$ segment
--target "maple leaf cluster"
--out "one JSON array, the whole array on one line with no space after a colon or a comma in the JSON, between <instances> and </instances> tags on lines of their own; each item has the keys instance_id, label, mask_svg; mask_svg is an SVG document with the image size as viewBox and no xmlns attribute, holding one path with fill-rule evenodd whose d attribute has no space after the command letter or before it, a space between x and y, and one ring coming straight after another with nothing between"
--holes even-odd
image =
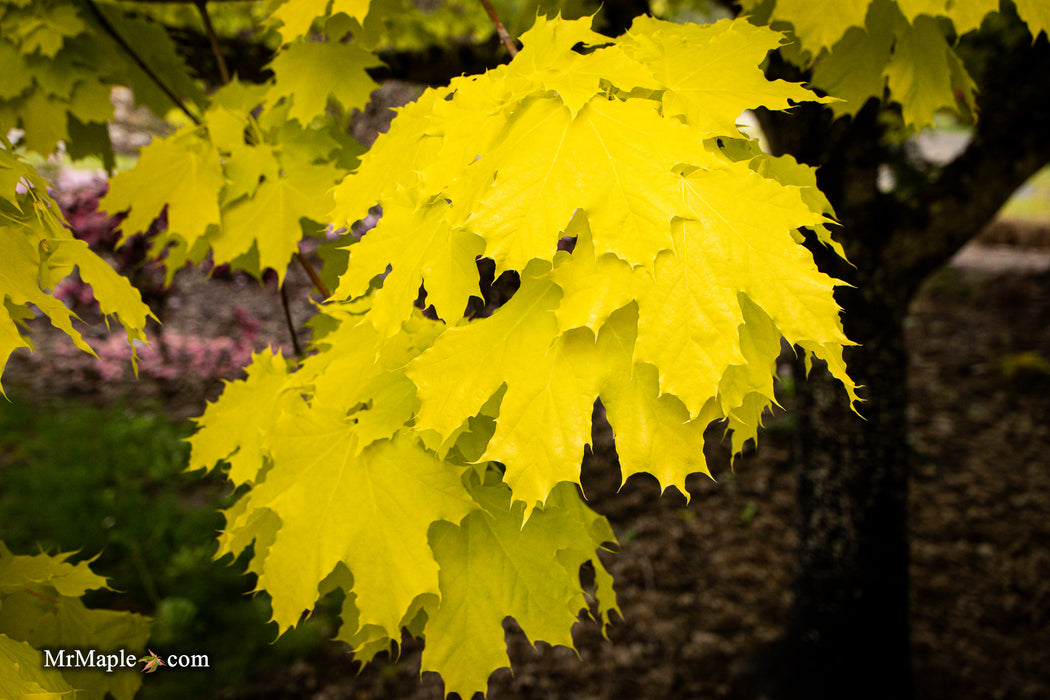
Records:
<instances>
[{"instance_id":1,"label":"maple leaf cluster","mask_svg":"<svg viewBox=\"0 0 1050 700\"><path fill-rule=\"evenodd\" d=\"M766 80L758 66L782 38L775 32L738 21L685 27L642 17L615 42L590 30L590 20L541 19L522 37L523 49L510 63L480 76L459 78L402 109L391 127L334 190L334 224L349 224L380 203L384 213L376 228L349 247L349 264L314 323L314 352L296 367L269 351L255 356L246 380L232 383L202 417L192 443L191 467L209 468L225 459L233 483L252 486L228 512L219 555L254 547L250 567L273 600L274 619L284 631L330 589L347 590L340 634L365 661L398 639L402 628L427 639L421 668L440 672L450 693L484 691L489 673L508 664L501 621L512 615L531 639L571 645L570 628L585 608L604 623L616 605L611 580L595 551L616 540L607 522L583 505L577 488L595 400L601 400L613 429L623 477L643 471L684 492L686 475L705 471L703 433L713 421L724 421L737 449L756 435L762 413L774 401L773 380L782 338L825 362L855 399L840 353L845 344L831 278L818 271L797 229L808 226L830 247L830 207L816 188L812 169L766 155L734 125L742 110L760 106L778 110L817 97L797 84ZM487 318L465 318L470 296L480 296L476 260L483 256L520 277L520 289ZM580 587L579 568L589 560L597 571L595 601ZM422 285L432 317L415 307ZM572 253L557 248L563 236L576 239Z\"/></svg>"},{"instance_id":2,"label":"maple leaf cluster","mask_svg":"<svg viewBox=\"0 0 1050 700\"><path fill-rule=\"evenodd\" d=\"M900 103L903 125L911 131L934 125L934 115L943 109L970 120L975 112L976 86L949 38L949 25L956 38L978 29L987 16L1000 10L1000 0L971 0L967 2L940 0L778 0L775 4L743 0L742 8L760 22L786 22L798 43L786 56L799 65L812 68L812 85L842 99L830 105L836 116L853 115L872 97ZM1043 0L1014 0L1014 8L1036 38L1042 30L1050 33L1050 5Z\"/></svg>"},{"instance_id":3,"label":"maple leaf cluster","mask_svg":"<svg viewBox=\"0 0 1050 700\"><path fill-rule=\"evenodd\" d=\"M0 279L0 373L15 349L34 347L27 333L29 320L35 317L34 307L47 316L53 325L67 334L77 347L90 354L96 355L73 324L77 316L53 294L58 284L77 269L82 282L90 285L103 315L115 317L125 329L133 367L137 357L134 342L146 340L145 328L147 320L154 317L136 289L105 261L90 250L86 242L76 239L66 226L58 204L49 194L47 184L32 166L15 153L5 137L0 136L0 257L4 262Z\"/></svg>"}]
</instances>

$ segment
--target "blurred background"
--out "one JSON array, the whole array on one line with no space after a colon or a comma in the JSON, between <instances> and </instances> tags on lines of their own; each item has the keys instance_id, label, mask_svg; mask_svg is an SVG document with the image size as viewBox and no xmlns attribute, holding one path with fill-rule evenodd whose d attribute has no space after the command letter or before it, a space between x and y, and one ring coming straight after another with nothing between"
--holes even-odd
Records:
<instances>
[{"instance_id":1,"label":"blurred background","mask_svg":"<svg viewBox=\"0 0 1050 700\"><path fill-rule=\"evenodd\" d=\"M76 551L73 561L87 560L114 588L87 596L88 605L140 612L155 619L149 647L167 653L209 653L213 668L157 674L145 677L140 698L441 698L441 681L430 673L419 680L419 643L407 638L400 653L359 670L342 646L326 641L338 627L339 595L324 599L313 616L277 641L266 594L256 595L243 561L213 561L216 537L234 495L222 476L184 472L192 421L249 360L251 353L269 345L293 352L275 279L259 283L239 273L207 267L182 269L169 287L145 259L141 237L115 250L117 220L96 209L107 183L99 165L58 155L39 161L74 231L136 283L161 322L140 354L139 376L134 378L124 340L100 323L89 289L72 280L58 294L91 325L86 337L100 357L90 358L45 326L34 327L35 353L16 352L3 375L9 401L0 402L0 514L6 546L19 553ZM1050 170L1043 170L1027 182L975 239L926 279L904 319L908 352L912 657L917 698L1050 698L1050 459ZM500 698L745 698L750 659L781 633L789 619L796 545L795 400L801 377L787 354L780 367L780 402L785 410L770 416L758 442L733 463L717 426L708 433L708 461L716 481L697 476L689 481L690 503L673 491L661 496L654 479L637 475L621 488L611 433L597 409L593 448L585 459L583 485L590 505L611 520L622 549L603 558L614 575L623 615L604 640L594 624L577 625L578 654L566 648L532 647L511 621L506 624L514 670L494 674L489 693ZM904 161L944 168L968 145L973 128L947 119L935 129L897 140L892 149ZM124 168L164 122L136 107L129 92L115 91L112 133ZM389 124L391 108L416 97L424 85L401 77L387 80L355 124L355 136L366 143ZM310 282L293 267L286 288L297 328L311 315ZM484 22L439 30L495 53ZM910 187L914 169L885 166L878 185L887 192ZM668 9L698 20L719 15L701 3ZM192 36L194 15L166 17ZM234 20L223 30L232 46L245 30ZM433 40L420 34L412 45L392 48L391 58Z\"/></svg>"}]
</instances>

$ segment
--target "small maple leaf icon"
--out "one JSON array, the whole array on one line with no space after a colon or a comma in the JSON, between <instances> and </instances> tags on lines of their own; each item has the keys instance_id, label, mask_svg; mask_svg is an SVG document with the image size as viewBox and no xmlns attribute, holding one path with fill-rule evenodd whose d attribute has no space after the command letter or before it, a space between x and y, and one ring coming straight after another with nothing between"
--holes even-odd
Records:
<instances>
[{"instance_id":1,"label":"small maple leaf icon","mask_svg":"<svg viewBox=\"0 0 1050 700\"><path fill-rule=\"evenodd\" d=\"M148 650L150 655L139 659L139 662L144 662L145 664L143 671L145 673L153 673L159 666L163 666L165 665L153 650Z\"/></svg>"}]
</instances>

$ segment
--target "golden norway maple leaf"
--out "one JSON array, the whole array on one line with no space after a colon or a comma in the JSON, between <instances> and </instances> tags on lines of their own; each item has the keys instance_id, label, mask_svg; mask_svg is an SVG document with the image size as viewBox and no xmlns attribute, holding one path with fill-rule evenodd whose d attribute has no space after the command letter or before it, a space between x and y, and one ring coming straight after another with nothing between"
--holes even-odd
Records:
<instances>
[{"instance_id":1,"label":"golden norway maple leaf","mask_svg":"<svg viewBox=\"0 0 1050 700\"><path fill-rule=\"evenodd\" d=\"M740 110L817 98L795 83L764 82L758 64L781 39L778 33L737 23L682 27L644 19L617 41L592 34L585 22L540 18L513 62L480 76L459 78L402 109L390 129L334 191L336 225L350 223L379 203L385 208L380 224L348 248L348 267L315 322L314 353L292 371L264 353L248 377L207 412L193 451L203 459L227 456L252 487L228 512L221 553L238 552L255 542L251 569L273 598L275 620L285 629L332 586L346 589L340 635L366 660L398 638L402 628L428 639L422 667L442 673L448 690L469 697L506 658L501 621L512 614L531 638L570 645L569 628L588 600L579 586L578 567L611 537L607 523L584 507L576 490L596 399L602 401L614 433L622 477L645 471L684 492L687 475L705 471L703 433L713 421L725 421L737 450L756 434L763 411L774 401L773 381L782 338L823 360L856 399L842 360L843 335L832 279L818 270L797 229L809 226L831 250L841 253L828 233L832 212L808 167L764 154L732 124ZM476 259L483 256L519 277L514 296L486 317L465 318L470 296L479 296ZM244 428L221 429L255 391L277 393ZM608 577L596 561L600 616L615 606ZM715 58L728 51L734 58L715 80ZM440 320L425 318L415 303L421 294ZM253 474L237 457L242 454L262 463ZM570 253L557 247L562 237L576 241Z\"/></svg>"}]
</instances>

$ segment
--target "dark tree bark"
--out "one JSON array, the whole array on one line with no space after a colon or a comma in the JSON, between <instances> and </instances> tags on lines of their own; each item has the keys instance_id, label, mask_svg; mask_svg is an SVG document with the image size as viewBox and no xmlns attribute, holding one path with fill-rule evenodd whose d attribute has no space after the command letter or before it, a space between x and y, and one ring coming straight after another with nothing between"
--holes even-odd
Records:
<instances>
[{"instance_id":1,"label":"dark tree bark","mask_svg":"<svg viewBox=\"0 0 1050 700\"><path fill-rule=\"evenodd\" d=\"M863 420L850 410L842 388L819 368L798 388L796 459L799 478L797 564L792 613L784 636L756 659L742 676L741 693L748 696L760 688L775 699L913 698L908 619L909 595L907 519L908 476L907 361L903 325L910 301L926 276L944 263L992 218L1011 193L1050 159L1050 141L1037 116L1050 98L1050 44L1025 37L989 65L979 101L981 116L973 142L961 156L906 199L880 193L875 183L879 164L892 159L881 145L876 102L872 101L852 121L830 123L826 112L806 107L791 115L763 114L763 123L776 151L791 153L800 160L820 167L818 181L836 209L843 227L839 236L855 269L843 265L813 246L820 268L854 286L837 289L847 336L860 344L846 352L847 365L865 400L858 408ZM774 62L773 72L791 72Z\"/></svg>"},{"instance_id":2,"label":"dark tree bark","mask_svg":"<svg viewBox=\"0 0 1050 700\"><path fill-rule=\"evenodd\" d=\"M610 37L615 37L619 36L628 30L635 17L650 13L650 0L616 0L604 2L600 13L601 21L600 31Z\"/></svg>"}]
</instances>

